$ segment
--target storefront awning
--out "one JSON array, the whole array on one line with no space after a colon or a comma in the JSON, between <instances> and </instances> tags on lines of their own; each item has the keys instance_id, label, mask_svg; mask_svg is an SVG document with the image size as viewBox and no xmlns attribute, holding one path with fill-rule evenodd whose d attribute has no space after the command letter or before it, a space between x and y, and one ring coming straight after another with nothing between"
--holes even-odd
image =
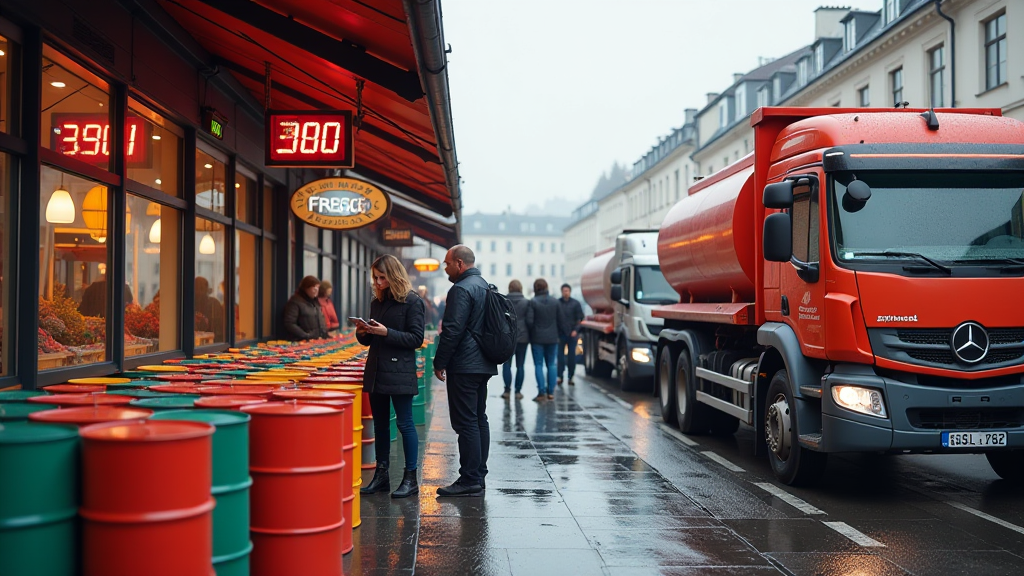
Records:
<instances>
[{"instance_id":1,"label":"storefront awning","mask_svg":"<svg viewBox=\"0 0 1024 576\"><path fill-rule=\"evenodd\" d=\"M267 64L271 72L271 107L278 109L351 109L361 113L356 136L354 172L398 192L418 206L443 218L430 221L429 231L409 221L420 219L413 211L401 207L392 215L408 222L421 237L452 242L458 240L461 206L439 8L433 0L237 0L159 0L160 5L210 54L218 68L227 70L260 102L264 102Z\"/></svg>"}]
</instances>

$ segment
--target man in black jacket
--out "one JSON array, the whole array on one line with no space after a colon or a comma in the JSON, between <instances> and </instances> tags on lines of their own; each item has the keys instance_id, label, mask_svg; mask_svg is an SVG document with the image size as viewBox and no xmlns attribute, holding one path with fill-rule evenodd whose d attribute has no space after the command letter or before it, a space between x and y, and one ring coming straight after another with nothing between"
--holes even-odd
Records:
<instances>
[{"instance_id":1,"label":"man in black jacket","mask_svg":"<svg viewBox=\"0 0 1024 576\"><path fill-rule=\"evenodd\" d=\"M513 360L516 366L515 385L515 396L517 400L524 398L521 392L525 377L524 367L527 350L529 346L529 334L526 322L526 315L529 302L524 296L522 283L518 280L512 280L509 285L508 298L512 303L516 312L518 336L514 357L505 362L503 369L504 391L501 398L510 399L513 379L512 374Z\"/></svg>"},{"instance_id":2,"label":"man in black jacket","mask_svg":"<svg viewBox=\"0 0 1024 576\"><path fill-rule=\"evenodd\" d=\"M460 458L460 477L450 486L438 488L437 493L441 496L473 496L482 494L489 450L489 426L486 414L486 386L490 377L497 374L497 366L485 358L475 335L482 333L488 285L475 265L475 256L469 248L458 244L447 252L444 262L447 275L454 285L449 291L433 365L437 378L446 382L451 422L458 439Z\"/></svg>"},{"instance_id":3,"label":"man in black jacket","mask_svg":"<svg viewBox=\"0 0 1024 576\"><path fill-rule=\"evenodd\" d=\"M557 384L561 384L563 380L562 376L568 366L568 385L574 385L574 376L576 365L576 348L580 326L584 316L580 303L571 297L571 286L564 283L561 287L561 297L558 301L560 310L559 319L559 339L558 372Z\"/></svg>"}]
</instances>

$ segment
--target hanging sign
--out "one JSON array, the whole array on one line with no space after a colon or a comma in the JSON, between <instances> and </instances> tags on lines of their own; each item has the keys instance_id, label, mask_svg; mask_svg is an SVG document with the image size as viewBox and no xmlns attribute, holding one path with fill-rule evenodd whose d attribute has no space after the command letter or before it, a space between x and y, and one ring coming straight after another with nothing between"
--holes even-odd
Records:
<instances>
[{"instance_id":1,"label":"hanging sign","mask_svg":"<svg viewBox=\"0 0 1024 576\"><path fill-rule=\"evenodd\" d=\"M409 228L381 228L381 235L382 243L386 246L413 246L413 231Z\"/></svg>"},{"instance_id":2,"label":"hanging sign","mask_svg":"<svg viewBox=\"0 0 1024 576\"><path fill-rule=\"evenodd\" d=\"M311 167L354 168L354 147L353 114L351 110L329 111L271 111L266 114L265 165L269 167Z\"/></svg>"},{"instance_id":3,"label":"hanging sign","mask_svg":"<svg viewBox=\"0 0 1024 576\"><path fill-rule=\"evenodd\" d=\"M345 230L363 227L375 222L388 215L390 208L390 199L384 191L367 182L351 178L327 178L311 182L298 189L291 197L290 204L292 211L304 222L319 228L338 230Z\"/></svg>"}]
</instances>

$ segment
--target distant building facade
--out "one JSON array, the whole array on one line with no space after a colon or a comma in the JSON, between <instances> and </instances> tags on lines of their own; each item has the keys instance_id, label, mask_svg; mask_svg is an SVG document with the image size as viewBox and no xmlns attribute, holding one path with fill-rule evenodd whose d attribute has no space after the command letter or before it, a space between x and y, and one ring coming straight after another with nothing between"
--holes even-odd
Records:
<instances>
[{"instance_id":1,"label":"distant building facade","mask_svg":"<svg viewBox=\"0 0 1024 576\"><path fill-rule=\"evenodd\" d=\"M489 214L477 213L463 216L463 242L475 252L476 264L486 280L505 292L511 279L521 280L526 295L531 295L533 281L538 278L544 278L556 293L565 278L565 240L562 232L569 221L568 217L531 216L512 214Z\"/></svg>"}]
</instances>

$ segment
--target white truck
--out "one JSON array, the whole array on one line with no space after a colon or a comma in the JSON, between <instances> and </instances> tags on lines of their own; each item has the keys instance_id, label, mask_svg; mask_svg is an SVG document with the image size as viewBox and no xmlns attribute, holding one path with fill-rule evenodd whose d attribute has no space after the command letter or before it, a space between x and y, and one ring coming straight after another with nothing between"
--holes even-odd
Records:
<instances>
[{"instance_id":1,"label":"white truck","mask_svg":"<svg viewBox=\"0 0 1024 576\"><path fill-rule=\"evenodd\" d=\"M679 297L661 273L657 252L658 230L626 230L616 237L615 247L598 252L584 267L581 280L583 298L594 311L581 324L584 352L584 366L587 374L602 377L610 377L614 369L617 373L621 388L628 391L652 391L658 335L665 324L663 320L652 316L651 311L656 306L677 303Z\"/></svg>"}]
</instances>

